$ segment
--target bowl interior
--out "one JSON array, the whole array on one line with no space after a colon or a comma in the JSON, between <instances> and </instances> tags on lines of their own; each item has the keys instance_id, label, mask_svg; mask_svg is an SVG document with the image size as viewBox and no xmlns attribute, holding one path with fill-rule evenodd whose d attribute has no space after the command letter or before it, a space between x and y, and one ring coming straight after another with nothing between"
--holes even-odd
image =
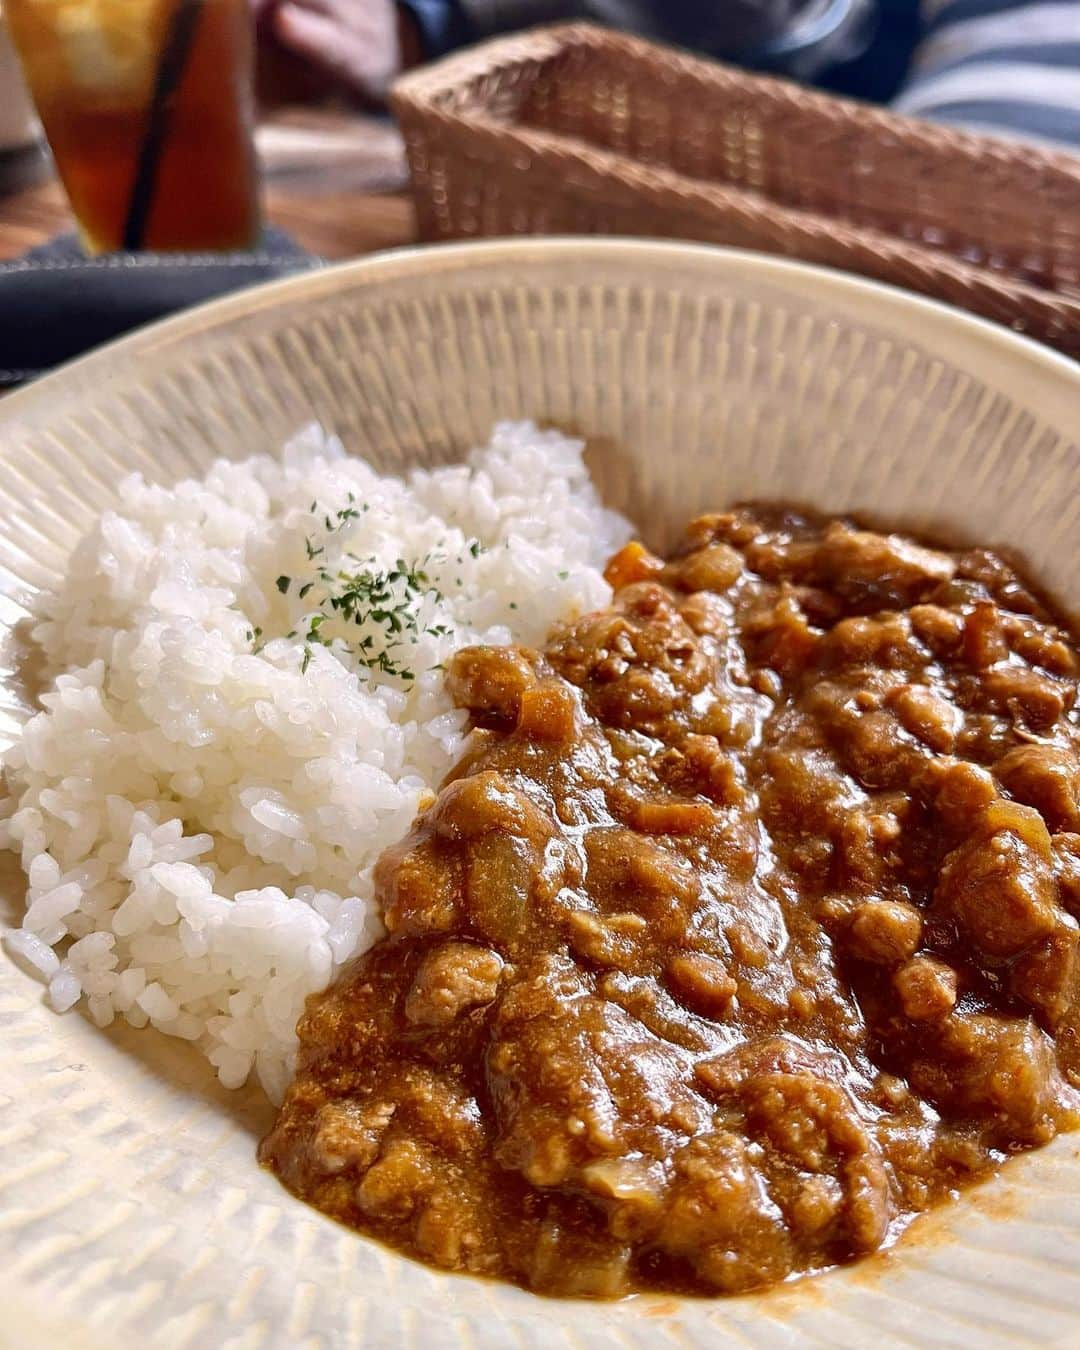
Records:
<instances>
[{"instance_id":1,"label":"bowl interior","mask_svg":"<svg viewBox=\"0 0 1080 1350\"><path fill-rule=\"evenodd\" d=\"M1075 557L1080 528L1079 376L1065 360L949 310L816 270L719 250L626 242L536 241L401 254L259 289L147 331L0 403L0 748L12 741L33 700L24 628L33 594L59 576L74 540L130 471L166 484L204 471L212 458L270 451L315 418L384 470L449 460L484 439L496 419L529 417L583 434L607 502L629 512L651 544L663 548L694 513L745 498L779 499L1011 550L1062 604L1076 608ZM0 1182L0 1283L23 1344L103 1345L121 1335L174 1346L375 1345L549 1346L868 1344L1063 1344L1080 1334L1080 1149L1069 1139L1009 1166L1003 1178L929 1220L891 1256L765 1295L711 1303L641 1300L615 1306L549 1303L503 1287L438 1275L347 1234L290 1199L254 1162L254 1142L269 1115L256 1093L225 1094L186 1048L147 1034L102 1035L77 1016L56 1018L41 1006L40 989L4 956L0 961L0 1135L9 1142ZM20 875L3 864L0 921L12 922L23 902Z\"/></svg>"}]
</instances>

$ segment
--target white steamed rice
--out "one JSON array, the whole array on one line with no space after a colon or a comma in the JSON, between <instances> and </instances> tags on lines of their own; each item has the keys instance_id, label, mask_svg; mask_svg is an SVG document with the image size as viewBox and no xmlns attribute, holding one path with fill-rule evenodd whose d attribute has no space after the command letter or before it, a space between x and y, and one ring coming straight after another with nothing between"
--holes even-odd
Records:
<instances>
[{"instance_id":1,"label":"white steamed rice","mask_svg":"<svg viewBox=\"0 0 1080 1350\"><path fill-rule=\"evenodd\" d=\"M441 666L454 649L472 642L542 644L552 623L605 603L610 594L598 568L629 533L624 521L601 507L584 468L581 444L528 424L502 424L466 465L385 478L314 428L286 447L283 457L214 463L205 479L163 489L131 476L120 485L118 510L107 512L75 549L63 586L42 599L36 637L48 659L49 691L4 763L11 793L0 842L20 852L29 885L23 926L6 934L8 949L42 976L57 1012L85 1001L90 1018L103 1027L118 1017L197 1043L227 1087L238 1087L254 1072L270 1097L279 1098L291 1074L301 1005L382 932L372 889L372 867L384 847L400 838L462 749L464 718L445 694ZM408 621L386 663L416 673L413 681L367 668L391 636L385 619L349 626L333 610L319 637L346 636L350 645L309 643L303 641L319 591L316 573L391 571L420 564L435 592L406 594L398 580L392 604Z\"/></svg>"}]
</instances>

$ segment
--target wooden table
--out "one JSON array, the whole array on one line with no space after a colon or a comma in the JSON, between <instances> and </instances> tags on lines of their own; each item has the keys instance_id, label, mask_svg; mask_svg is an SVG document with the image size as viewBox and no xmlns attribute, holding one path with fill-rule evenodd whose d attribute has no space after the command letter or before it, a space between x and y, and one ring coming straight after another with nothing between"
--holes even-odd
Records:
<instances>
[{"instance_id":1,"label":"wooden table","mask_svg":"<svg viewBox=\"0 0 1080 1350\"><path fill-rule=\"evenodd\" d=\"M338 111L287 109L270 116L259 128L258 141L264 174L267 219L289 233L304 248L325 258L340 259L414 242L415 226L411 204L405 191L406 174L400 137L387 122ZM13 257L73 225L60 185L51 179L0 198L0 259Z\"/></svg>"}]
</instances>

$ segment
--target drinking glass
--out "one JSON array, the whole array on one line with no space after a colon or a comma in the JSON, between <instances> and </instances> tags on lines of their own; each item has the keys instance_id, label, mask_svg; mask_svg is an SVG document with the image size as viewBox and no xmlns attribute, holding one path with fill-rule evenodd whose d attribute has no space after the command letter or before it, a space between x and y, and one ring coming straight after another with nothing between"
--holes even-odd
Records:
<instances>
[{"instance_id":1,"label":"drinking glass","mask_svg":"<svg viewBox=\"0 0 1080 1350\"><path fill-rule=\"evenodd\" d=\"M248 0L5 0L5 13L87 253L142 249L195 251L241 249L254 245L260 230L259 192L253 142L253 32Z\"/></svg>"}]
</instances>

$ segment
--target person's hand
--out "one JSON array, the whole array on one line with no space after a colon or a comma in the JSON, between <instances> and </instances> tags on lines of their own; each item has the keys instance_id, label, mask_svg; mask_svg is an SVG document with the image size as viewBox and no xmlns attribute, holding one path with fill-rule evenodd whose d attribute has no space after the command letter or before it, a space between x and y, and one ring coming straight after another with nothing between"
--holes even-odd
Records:
<instances>
[{"instance_id":1,"label":"person's hand","mask_svg":"<svg viewBox=\"0 0 1080 1350\"><path fill-rule=\"evenodd\" d=\"M283 49L307 62L331 82L344 84L353 91L376 102L384 101L391 82L404 66L415 60L409 22L395 0L253 0L261 28L266 29Z\"/></svg>"}]
</instances>

